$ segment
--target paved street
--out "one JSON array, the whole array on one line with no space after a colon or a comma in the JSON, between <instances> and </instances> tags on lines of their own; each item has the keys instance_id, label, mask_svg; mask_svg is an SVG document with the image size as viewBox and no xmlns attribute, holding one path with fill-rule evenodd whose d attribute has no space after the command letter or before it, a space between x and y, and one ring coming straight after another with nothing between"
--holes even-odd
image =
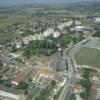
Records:
<instances>
[{"instance_id":1,"label":"paved street","mask_svg":"<svg viewBox=\"0 0 100 100\"><path fill-rule=\"evenodd\" d=\"M68 68L69 72L68 70L69 74L69 80L67 80L65 87L61 95L59 100L69 100L69 96L71 95L73 88L73 87L76 83L77 80L76 77L77 68L76 63L74 59L74 55L77 51L78 53L78 51L82 46L82 44L90 40L91 39L86 39L80 42L74 46L70 48L65 50L63 54L63 59L66 59L68 64Z\"/></svg>"}]
</instances>

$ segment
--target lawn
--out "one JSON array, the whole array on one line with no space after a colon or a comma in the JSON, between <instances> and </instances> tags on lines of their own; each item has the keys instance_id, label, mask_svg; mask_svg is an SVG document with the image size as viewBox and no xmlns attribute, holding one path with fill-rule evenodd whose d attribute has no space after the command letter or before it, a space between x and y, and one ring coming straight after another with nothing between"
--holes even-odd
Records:
<instances>
[{"instance_id":1,"label":"lawn","mask_svg":"<svg viewBox=\"0 0 100 100\"><path fill-rule=\"evenodd\" d=\"M0 18L0 29L4 28L8 25L11 25L15 23L20 22L24 23L29 21L29 18L31 21L31 17L27 15L26 16L24 15L20 15L14 14L16 15L8 15L8 18L3 19L1 20Z\"/></svg>"},{"instance_id":2,"label":"lawn","mask_svg":"<svg viewBox=\"0 0 100 100\"><path fill-rule=\"evenodd\" d=\"M16 34L12 33L0 33L0 44L5 44L12 41L15 37L16 39Z\"/></svg>"},{"instance_id":3,"label":"lawn","mask_svg":"<svg viewBox=\"0 0 100 100\"><path fill-rule=\"evenodd\" d=\"M80 49L80 51L75 54L75 59L77 64L80 65L88 65L88 66L100 68L100 50L91 48L84 47Z\"/></svg>"}]
</instances>

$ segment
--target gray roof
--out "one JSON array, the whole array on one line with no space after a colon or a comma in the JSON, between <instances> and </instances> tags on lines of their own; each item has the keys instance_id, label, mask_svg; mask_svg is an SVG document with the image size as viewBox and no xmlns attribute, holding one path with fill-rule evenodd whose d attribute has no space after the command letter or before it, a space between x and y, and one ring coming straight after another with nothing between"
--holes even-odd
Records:
<instances>
[{"instance_id":1,"label":"gray roof","mask_svg":"<svg viewBox=\"0 0 100 100\"><path fill-rule=\"evenodd\" d=\"M0 90L3 91L7 92L18 95L20 94L20 95L24 93L25 92L21 90L17 90L13 88L9 88L2 85L0 85Z\"/></svg>"}]
</instances>

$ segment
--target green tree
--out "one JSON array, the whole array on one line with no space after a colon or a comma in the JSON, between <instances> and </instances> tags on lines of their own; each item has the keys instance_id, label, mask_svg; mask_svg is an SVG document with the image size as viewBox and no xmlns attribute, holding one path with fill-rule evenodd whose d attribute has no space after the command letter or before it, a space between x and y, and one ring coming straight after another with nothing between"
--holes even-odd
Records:
<instances>
[{"instance_id":1,"label":"green tree","mask_svg":"<svg viewBox=\"0 0 100 100\"><path fill-rule=\"evenodd\" d=\"M15 88L25 90L28 88L28 84L26 82L22 82Z\"/></svg>"},{"instance_id":2,"label":"green tree","mask_svg":"<svg viewBox=\"0 0 100 100\"><path fill-rule=\"evenodd\" d=\"M28 48L25 48L24 52L24 56L27 56L25 57L30 58L31 54L31 49L27 47Z\"/></svg>"},{"instance_id":3,"label":"green tree","mask_svg":"<svg viewBox=\"0 0 100 100\"><path fill-rule=\"evenodd\" d=\"M25 47L25 44L22 39L22 45L21 43L22 47Z\"/></svg>"},{"instance_id":4,"label":"green tree","mask_svg":"<svg viewBox=\"0 0 100 100\"><path fill-rule=\"evenodd\" d=\"M3 83L1 83L5 86L10 87L12 86L11 81L7 80L3 80Z\"/></svg>"},{"instance_id":5,"label":"green tree","mask_svg":"<svg viewBox=\"0 0 100 100\"><path fill-rule=\"evenodd\" d=\"M80 97L84 100L88 100L88 95L86 91L81 93L80 92Z\"/></svg>"},{"instance_id":6,"label":"green tree","mask_svg":"<svg viewBox=\"0 0 100 100\"><path fill-rule=\"evenodd\" d=\"M16 44L13 44L12 47L12 52L16 52L17 50Z\"/></svg>"},{"instance_id":7,"label":"green tree","mask_svg":"<svg viewBox=\"0 0 100 100\"><path fill-rule=\"evenodd\" d=\"M76 100L75 94L71 94L73 95L70 95L69 100Z\"/></svg>"},{"instance_id":8,"label":"green tree","mask_svg":"<svg viewBox=\"0 0 100 100\"><path fill-rule=\"evenodd\" d=\"M54 80L53 81L52 79L51 84L53 87L56 85L56 81Z\"/></svg>"}]
</instances>

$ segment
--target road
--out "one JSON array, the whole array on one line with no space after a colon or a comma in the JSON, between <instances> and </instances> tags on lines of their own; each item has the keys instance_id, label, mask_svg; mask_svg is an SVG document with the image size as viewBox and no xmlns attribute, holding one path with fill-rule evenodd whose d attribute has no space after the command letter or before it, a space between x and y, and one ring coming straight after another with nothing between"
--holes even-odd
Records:
<instances>
[{"instance_id":1,"label":"road","mask_svg":"<svg viewBox=\"0 0 100 100\"><path fill-rule=\"evenodd\" d=\"M69 100L69 96L71 95L73 88L73 87L76 83L77 79L76 80L77 69L77 65L74 59L74 55L77 51L78 53L78 51L82 46L82 44L90 40L91 39L86 39L78 43L74 46L68 49L64 50L63 55L63 60L64 58L67 62L68 64L68 68L69 72L68 70L69 74L69 79L67 81L63 91L59 99L60 100Z\"/></svg>"}]
</instances>

